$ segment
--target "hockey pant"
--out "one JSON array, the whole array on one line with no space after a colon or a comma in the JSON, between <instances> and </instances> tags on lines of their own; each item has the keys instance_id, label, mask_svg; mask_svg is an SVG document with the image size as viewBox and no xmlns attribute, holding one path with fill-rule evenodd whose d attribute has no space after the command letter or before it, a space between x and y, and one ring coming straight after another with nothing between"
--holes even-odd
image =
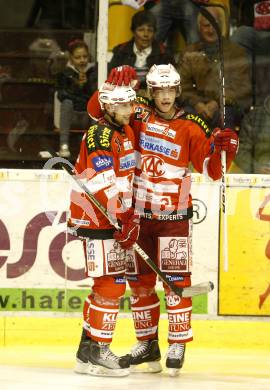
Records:
<instances>
[{"instance_id":1,"label":"hockey pant","mask_svg":"<svg viewBox=\"0 0 270 390\"><path fill-rule=\"evenodd\" d=\"M159 267L166 267L167 261L162 264L162 253L166 255L166 259L170 258L170 266L174 263L174 268L164 272L171 282L177 287L187 287L191 285L189 264L173 260L178 258L175 252L175 243L186 243L188 238L191 242L191 232L192 228L191 221L187 220L174 222L163 222L155 220L148 220L142 219L141 224L140 235L138 243L143 249ZM127 277L132 292L131 301L132 314L136 333L137 340L145 340L157 338L158 334L158 325L160 314L160 301L155 291L156 275L138 255L137 261L140 272L137 276ZM173 292L167 285L163 284L166 297L166 307L168 315L169 326L168 331L168 343L185 343L193 340L191 322L192 302L191 298L181 298ZM187 261L191 263L191 255L185 247L182 251L186 251ZM179 267L179 263L186 268L184 273ZM163 253L162 245L165 248Z\"/></svg>"}]
</instances>

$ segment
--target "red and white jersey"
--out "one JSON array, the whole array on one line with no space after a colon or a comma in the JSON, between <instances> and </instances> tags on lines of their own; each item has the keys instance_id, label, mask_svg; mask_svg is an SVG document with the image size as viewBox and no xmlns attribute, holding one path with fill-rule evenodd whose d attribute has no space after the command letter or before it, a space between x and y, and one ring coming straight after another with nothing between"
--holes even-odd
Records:
<instances>
[{"instance_id":1,"label":"red and white jersey","mask_svg":"<svg viewBox=\"0 0 270 390\"><path fill-rule=\"evenodd\" d=\"M152 107L146 104L148 100L142 99L138 99L143 103L136 105L134 119L131 124L135 134L136 166L134 182L134 200L136 209L147 217L152 215L169 214L173 212L186 215L188 207L191 209L192 203L190 192L191 180L189 166L190 162L199 173L206 171L207 161L213 150L213 137L210 130L207 125L200 117L193 114L186 114L183 110L179 110L173 119L167 120L160 118ZM171 219L175 218L171 215Z\"/></svg>"},{"instance_id":2,"label":"red and white jersey","mask_svg":"<svg viewBox=\"0 0 270 390\"><path fill-rule=\"evenodd\" d=\"M84 134L81 144L79 155L75 165L76 175L85 185L89 190L114 218L121 218L121 206L124 202L126 207L131 207L132 187L135 166L134 143L134 137L132 129L128 126L118 127L114 127L103 120L96 124L91 126L88 131ZM73 233L82 236L97 238L111 238L115 230L104 215L92 204L85 194L84 195L79 187L73 190L71 194L71 199L69 225Z\"/></svg>"},{"instance_id":3,"label":"red and white jersey","mask_svg":"<svg viewBox=\"0 0 270 390\"><path fill-rule=\"evenodd\" d=\"M137 211L147 219L156 216L161 220L180 220L182 216L192 217L192 198L190 193L191 179L189 168L190 162L199 173L203 173L214 180L221 178L221 163L220 154L214 153L214 137L211 130L202 118L195 114L187 113L181 109L176 112L175 117L167 121L161 118L147 99L138 97L135 112L130 124L134 132L135 142L136 165L134 183L134 204ZM88 105L88 113L94 118L99 118L102 113L95 93L90 99ZM227 169L232 161L227 158Z\"/></svg>"}]
</instances>

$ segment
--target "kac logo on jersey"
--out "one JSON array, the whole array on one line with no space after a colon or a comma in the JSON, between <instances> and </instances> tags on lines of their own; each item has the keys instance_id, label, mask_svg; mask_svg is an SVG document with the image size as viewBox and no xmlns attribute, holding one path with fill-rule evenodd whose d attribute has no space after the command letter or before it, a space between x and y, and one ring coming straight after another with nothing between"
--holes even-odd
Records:
<instances>
[{"instance_id":1,"label":"kac logo on jersey","mask_svg":"<svg viewBox=\"0 0 270 390\"><path fill-rule=\"evenodd\" d=\"M96 171L100 171L104 169L106 169L113 166L113 161L112 157L108 156L102 156L104 157L99 156L92 159L93 166L95 170Z\"/></svg>"},{"instance_id":2,"label":"kac logo on jersey","mask_svg":"<svg viewBox=\"0 0 270 390\"><path fill-rule=\"evenodd\" d=\"M164 165L164 161L160 157L149 155L144 155L143 157L142 155L141 167L142 171L146 173L149 177L161 177L165 172Z\"/></svg>"}]
</instances>

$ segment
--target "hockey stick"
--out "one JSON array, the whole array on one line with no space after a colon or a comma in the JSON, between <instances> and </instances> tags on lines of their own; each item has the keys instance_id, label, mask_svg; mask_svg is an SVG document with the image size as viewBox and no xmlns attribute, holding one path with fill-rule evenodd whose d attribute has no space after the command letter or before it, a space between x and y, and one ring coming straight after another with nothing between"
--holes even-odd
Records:
<instances>
[{"instance_id":1,"label":"hockey stick","mask_svg":"<svg viewBox=\"0 0 270 390\"><path fill-rule=\"evenodd\" d=\"M193 296L207 293L213 290L214 285L211 281L202 283L192 286L184 288L179 288L175 286L157 266L138 244L134 242L133 247L134 251L140 255L140 256L147 264L160 278L175 294L181 297L191 297ZM111 216L106 209L96 198L88 189L85 184L74 175L75 167L67 160L58 156L54 151L48 149L47 153L52 157L44 164L44 169L51 169L55 164L60 164L61 168L65 170L72 178L78 186L82 189L89 199L102 213L116 229L120 229L119 225L113 220Z\"/></svg>"},{"instance_id":2,"label":"hockey stick","mask_svg":"<svg viewBox=\"0 0 270 390\"><path fill-rule=\"evenodd\" d=\"M221 129L224 129L225 125L225 118L226 114L225 105L225 89L224 66L224 61L223 44L222 33L220 27L218 23L214 17L205 7L218 7L224 10L224 6L220 4L207 4L202 1L198 0L191 0L192 3L198 8L200 13L210 22L216 33L218 38L219 55L220 67L219 71L220 89L220 105L219 103L220 111ZM226 152L221 150L221 170L222 170L220 194L220 207L223 217L222 221L223 223L223 247L224 269L225 272L228 272L229 261L228 258L228 235L226 207L227 200L226 193Z\"/></svg>"}]
</instances>

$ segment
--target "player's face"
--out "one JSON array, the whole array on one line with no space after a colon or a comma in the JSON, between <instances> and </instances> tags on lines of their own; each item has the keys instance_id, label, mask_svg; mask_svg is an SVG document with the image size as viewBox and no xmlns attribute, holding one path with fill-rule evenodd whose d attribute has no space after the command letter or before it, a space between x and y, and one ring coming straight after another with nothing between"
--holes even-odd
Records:
<instances>
[{"instance_id":1,"label":"player's face","mask_svg":"<svg viewBox=\"0 0 270 390\"><path fill-rule=\"evenodd\" d=\"M144 24L140 26L134 31L134 37L135 43L138 49L141 50L145 49L152 45L153 40L154 36L154 28L146 24Z\"/></svg>"},{"instance_id":2,"label":"player's face","mask_svg":"<svg viewBox=\"0 0 270 390\"><path fill-rule=\"evenodd\" d=\"M170 112L173 109L175 101L176 95L176 88L174 87L169 87L165 88L154 88L152 94L152 96L154 100L156 106L159 111L165 114Z\"/></svg>"},{"instance_id":3,"label":"player's face","mask_svg":"<svg viewBox=\"0 0 270 390\"><path fill-rule=\"evenodd\" d=\"M80 71L84 71L89 60L89 54L87 50L83 47L77 47L70 56L70 61L74 67Z\"/></svg>"},{"instance_id":4,"label":"player's face","mask_svg":"<svg viewBox=\"0 0 270 390\"><path fill-rule=\"evenodd\" d=\"M129 124L131 114L132 114L134 110L134 106L133 102L126 102L128 103L123 103L114 105L110 105L108 108L108 113L113 117L114 121L115 122L119 125L125 125Z\"/></svg>"}]
</instances>

